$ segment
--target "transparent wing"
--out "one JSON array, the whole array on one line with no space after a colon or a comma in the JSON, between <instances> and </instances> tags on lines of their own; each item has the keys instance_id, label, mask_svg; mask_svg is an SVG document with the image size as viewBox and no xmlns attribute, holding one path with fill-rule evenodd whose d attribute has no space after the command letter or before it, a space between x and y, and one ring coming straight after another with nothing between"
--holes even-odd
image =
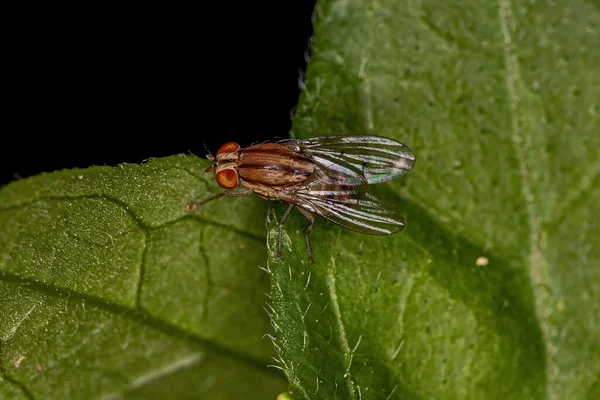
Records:
<instances>
[{"instance_id":1,"label":"transparent wing","mask_svg":"<svg viewBox=\"0 0 600 400\"><path fill-rule=\"evenodd\" d=\"M316 180L321 183L342 184L370 184L384 182L405 174L411 170L415 163L415 156L409 148L398 141L385 137L369 135L345 135L342 136L318 137L300 140L289 140L283 142L290 148L311 158L317 166Z\"/></svg>"},{"instance_id":2,"label":"transparent wing","mask_svg":"<svg viewBox=\"0 0 600 400\"><path fill-rule=\"evenodd\" d=\"M402 230L405 224L405 217L400 213L387 208L376 198L368 193L355 191L358 188L348 185L327 185L313 186L295 192L296 197L295 204L347 228L361 233L373 235L389 235Z\"/></svg>"}]
</instances>

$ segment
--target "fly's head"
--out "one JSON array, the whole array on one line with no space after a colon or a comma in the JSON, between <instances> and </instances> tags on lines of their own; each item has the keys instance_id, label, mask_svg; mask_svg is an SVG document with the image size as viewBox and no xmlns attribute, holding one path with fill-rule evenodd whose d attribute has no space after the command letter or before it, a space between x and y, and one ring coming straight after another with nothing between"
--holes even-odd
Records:
<instances>
[{"instance_id":1,"label":"fly's head","mask_svg":"<svg viewBox=\"0 0 600 400\"><path fill-rule=\"evenodd\" d=\"M218 184L225 189L235 189L238 185L238 174L239 152L241 148L239 144L234 142L228 142L220 147L215 156L208 154L206 156L213 164L204 172L215 172L215 178Z\"/></svg>"}]
</instances>

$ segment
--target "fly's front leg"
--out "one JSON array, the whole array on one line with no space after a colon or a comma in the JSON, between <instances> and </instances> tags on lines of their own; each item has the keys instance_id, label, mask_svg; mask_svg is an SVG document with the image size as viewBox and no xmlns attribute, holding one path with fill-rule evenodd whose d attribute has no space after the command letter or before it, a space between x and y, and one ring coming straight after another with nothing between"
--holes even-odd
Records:
<instances>
[{"instance_id":1,"label":"fly's front leg","mask_svg":"<svg viewBox=\"0 0 600 400\"><path fill-rule=\"evenodd\" d=\"M288 208L287 209L280 220L279 225L279 231L278 244L277 257L278 259L281 255L282 241L282 228L294 206L293 204L289 204Z\"/></svg>"},{"instance_id":2,"label":"fly's front leg","mask_svg":"<svg viewBox=\"0 0 600 400\"><path fill-rule=\"evenodd\" d=\"M242 186L239 186L234 189L231 189L224 192L219 193L206 199L202 201L194 202L189 203L185 208L189 211L193 211L211 201L215 200L224 196L228 196L232 197L249 195L253 193L252 191Z\"/></svg>"},{"instance_id":3,"label":"fly's front leg","mask_svg":"<svg viewBox=\"0 0 600 400\"><path fill-rule=\"evenodd\" d=\"M310 212L306 210L299 207L298 206L298 210L310 221L310 223L304 231L305 235L305 240L310 262L314 263L311 250L309 238L309 235L313 228L315 223L315 219L314 215Z\"/></svg>"}]
</instances>

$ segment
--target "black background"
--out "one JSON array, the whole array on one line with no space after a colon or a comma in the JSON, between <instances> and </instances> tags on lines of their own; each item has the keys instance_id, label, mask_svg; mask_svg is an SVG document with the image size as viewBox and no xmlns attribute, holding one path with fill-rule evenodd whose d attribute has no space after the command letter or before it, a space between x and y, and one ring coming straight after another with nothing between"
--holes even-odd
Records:
<instances>
[{"instance_id":1,"label":"black background","mask_svg":"<svg viewBox=\"0 0 600 400\"><path fill-rule=\"evenodd\" d=\"M299 96L299 71L306 69L307 44L312 34L311 18L315 2L305 0L292 2L241 3L229 2L184 8L174 5L143 9L137 8L41 8L15 10L12 16L4 59L4 123L0 134L1 184L45 171L96 165L115 165L122 162L138 163L148 158L181 153L206 154L205 146L214 153L223 142L234 140L244 145L276 137L287 138L291 127L291 115Z\"/></svg>"}]
</instances>

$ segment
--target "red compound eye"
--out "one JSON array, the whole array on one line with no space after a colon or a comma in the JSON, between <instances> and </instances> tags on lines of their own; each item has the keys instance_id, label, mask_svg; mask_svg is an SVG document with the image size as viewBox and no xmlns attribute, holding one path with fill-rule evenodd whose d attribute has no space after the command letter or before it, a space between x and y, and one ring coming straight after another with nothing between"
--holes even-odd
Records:
<instances>
[{"instance_id":1,"label":"red compound eye","mask_svg":"<svg viewBox=\"0 0 600 400\"><path fill-rule=\"evenodd\" d=\"M239 143L233 142L229 142L222 145L217 152L217 156L223 153L229 153L236 152L240 147Z\"/></svg>"},{"instance_id":2,"label":"red compound eye","mask_svg":"<svg viewBox=\"0 0 600 400\"><path fill-rule=\"evenodd\" d=\"M225 169L216 173L216 180L219 185L225 189L232 189L238 186L238 177L236 171L232 169Z\"/></svg>"}]
</instances>

